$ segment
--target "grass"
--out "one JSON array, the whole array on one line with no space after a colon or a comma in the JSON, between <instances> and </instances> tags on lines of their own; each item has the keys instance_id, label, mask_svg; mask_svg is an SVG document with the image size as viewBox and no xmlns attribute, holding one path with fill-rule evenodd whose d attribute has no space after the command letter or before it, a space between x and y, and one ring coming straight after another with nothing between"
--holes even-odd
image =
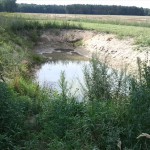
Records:
<instances>
[{"instance_id":1,"label":"grass","mask_svg":"<svg viewBox=\"0 0 150 150\"><path fill-rule=\"evenodd\" d=\"M94 30L105 33L110 34L116 34L119 38L128 37L133 38L135 40L135 44L137 44L141 46L150 46L150 39L148 35L150 32L149 28L145 27L130 26L122 25L107 24L85 22L80 22L82 26L83 29L90 30ZM71 22L75 24L77 22L72 21Z\"/></svg>"},{"instance_id":2,"label":"grass","mask_svg":"<svg viewBox=\"0 0 150 150\"><path fill-rule=\"evenodd\" d=\"M146 66L141 68L145 70L141 75L142 77L139 83L139 78L135 79L128 79L131 89L129 95L123 96L120 90L118 95L114 94L115 90L111 91L111 87L114 81L111 77L106 75L107 67L100 63L98 57L94 56L91 62L91 66L92 72L86 69L85 74L86 82L91 84L87 85L88 96L83 102L79 102L71 95L67 95L68 91L67 82L63 73L60 79L60 84L62 89L62 93L58 93L57 91L49 91L41 89L33 83L20 78L13 83L10 88L4 83L0 83L1 88L0 89L6 91L1 94L1 107L5 109L0 109L2 111L1 116L5 124L1 124L1 129L5 129L7 127L13 129L13 133L4 130L1 134L1 149L21 149L23 148L28 149L57 149L55 150L64 149L94 149L92 148L101 149L117 149L118 140L121 141L123 149L135 149L142 150L149 149L149 139L145 138L136 139L137 136L144 132L149 133L149 103L149 86L147 81L149 77L144 74L149 73ZM4 113L6 118L14 115L17 117L9 123L9 120L4 120L3 115ZM9 110L10 113L5 114L5 110ZM107 81L109 81L109 85L105 86ZM103 88L106 88L104 92ZM15 115L16 112L18 116ZM13 124L18 126L13 126Z\"/></svg>"},{"instance_id":3,"label":"grass","mask_svg":"<svg viewBox=\"0 0 150 150\"><path fill-rule=\"evenodd\" d=\"M92 17L93 16L75 15L76 16L70 15L51 15L39 14L41 15L33 14L35 15L27 14L8 14L3 13L0 15L10 18L15 17L18 21L18 22L14 24L12 22L12 27L10 27L14 30L35 29L44 29L53 28L74 29L79 29L94 30L105 33L110 33L115 34L120 38L126 37L130 37L134 39L135 40L135 44L139 45L142 47L150 46L150 40L149 36L150 32L149 28L150 26L149 19L148 17L144 18L140 17L121 17L117 16L115 17L108 16L95 16L93 20ZM22 18L27 19L26 24Z\"/></svg>"},{"instance_id":4,"label":"grass","mask_svg":"<svg viewBox=\"0 0 150 150\"><path fill-rule=\"evenodd\" d=\"M135 40L135 44L142 46L140 47L145 47L150 46L150 40L149 36L150 32L149 28L150 26L150 21L149 17L143 17L145 18L139 17L133 17L121 16L123 17L117 16L94 16L92 20L92 16L76 15L52 15L38 14L40 15L34 14L3 14L2 12L2 16L6 16L9 18L16 17L18 18L23 17L24 19L29 21L28 24L30 24L29 26L34 26L34 27L48 29L49 28L56 28L75 29L96 30L96 31L106 33L110 33L115 34L120 38L126 37L130 37L134 39ZM31 25L30 23L34 20L33 24ZM15 26L14 24L14 28L17 28L16 24ZM29 28L33 28L33 27L29 27Z\"/></svg>"},{"instance_id":5,"label":"grass","mask_svg":"<svg viewBox=\"0 0 150 150\"><path fill-rule=\"evenodd\" d=\"M143 133L150 133L149 125L150 121L150 73L149 66L139 63L139 72L138 76L134 78L130 77L126 77L125 72L119 74L113 70L110 72L106 64L101 63L96 54L91 60L90 65L84 69L85 85L84 89L85 98L79 102L74 96L69 94L69 88L63 72L60 78L61 93L48 89L41 89L38 84L33 83L29 72L31 67L38 62L42 62L43 59L32 53L32 49L38 39L39 35L36 32L51 28L76 28L81 29L80 23L83 29L95 30L107 33L113 33L122 36L130 36L136 39L141 38L139 42L140 45L148 46L149 37L148 39L149 30L145 27L141 27L125 25L102 24L96 23L82 22L70 21L70 23L59 20L51 21L31 21L9 16L11 14L3 14L0 18L0 74L3 79L1 77L0 86L0 149L14 149L19 150L24 149L31 150L29 149L36 150L40 149L47 150L62 150L81 149L89 150L93 149L110 150L122 149L145 150L150 149L150 141L147 137L136 138ZM7 18L3 16L8 15Z\"/></svg>"}]
</instances>

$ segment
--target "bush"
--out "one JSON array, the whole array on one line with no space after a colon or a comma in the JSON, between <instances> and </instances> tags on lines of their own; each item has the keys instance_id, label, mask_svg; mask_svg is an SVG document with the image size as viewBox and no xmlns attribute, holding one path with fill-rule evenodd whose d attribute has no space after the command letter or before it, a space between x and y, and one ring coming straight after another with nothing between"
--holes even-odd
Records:
<instances>
[{"instance_id":1,"label":"bush","mask_svg":"<svg viewBox=\"0 0 150 150\"><path fill-rule=\"evenodd\" d=\"M22 128L24 123L24 107L19 107L22 106L18 103L17 102L16 98L11 89L4 83L1 83L0 81L0 141L0 149L7 149L12 148L14 142L17 142L18 139L20 139L20 137L23 131L22 132Z\"/></svg>"},{"instance_id":2,"label":"bush","mask_svg":"<svg viewBox=\"0 0 150 150\"><path fill-rule=\"evenodd\" d=\"M111 86L110 82L109 69L106 65L105 63L101 63L97 55L97 53L95 56L93 55L90 66L86 66L84 70L85 83L87 91L86 90L86 95L87 95L89 100L92 101L104 100L108 100L111 99Z\"/></svg>"},{"instance_id":3,"label":"bush","mask_svg":"<svg viewBox=\"0 0 150 150\"><path fill-rule=\"evenodd\" d=\"M139 135L143 133L150 133L149 124L150 126L150 75L150 70L149 66L145 65L139 64L140 66L139 73L139 77L136 79L132 79L131 82L130 101L130 103L128 111L128 123L126 128L127 130L127 134L126 145L130 144L130 146L140 150L150 149L150 140L145 138L142 138L139 140L136 139L138 136Z\"/></svg>"},{"instance_id":4,"label":"bush","mask_svg":"<svg viewBox=\"0 0 150 150\"><path fill-rule=\"evenodd\" d=\"M118 140L120 139L120 135L123 131L123 128L119 126L119 116L117 112L119 112L118 106L114 103L110 101L106 101L108 102L91 102L88 104L87 111L87 118L86 118L88 122L87 123L90 133L90 137L92 140L93 145L99 149L105 149L109 150L113 149L117 149Z\"/></svg>"},{"instance_id":5,"label":"bush","mask_svg":"<svg viewBox=\"0 0 150 150\"><path fill-rule=\"evenodd\" d=\"M23 146L23 145L28 147L28 146L27 142L31 142L34 140L39 141L36 139L37 135L35 137L35 135L31 138L33 128L33 126L36 131L37 127L37 126L30 122L30 119L34 117L34 115L35 111L39 110L39 105L35 103L33 106L33 100L28 96L20 96L17 94L10 88L4 83L0 82L0 149L18 149ZM36 130L35 128L36 126Z\"/></svg>"}]
</instances>

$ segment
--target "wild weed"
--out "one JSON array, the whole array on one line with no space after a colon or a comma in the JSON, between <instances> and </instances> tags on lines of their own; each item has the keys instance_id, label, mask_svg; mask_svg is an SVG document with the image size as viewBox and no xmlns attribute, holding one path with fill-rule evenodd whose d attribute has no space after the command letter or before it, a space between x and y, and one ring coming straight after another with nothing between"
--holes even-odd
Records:
<instances>
[{"instance_id":1,"label":"wild weed","mask_svg":"<svg viewBox=\"0 0 150 150\"><path fill-rule=\"evenodd\" d=\"M88 100L92 101L97 100L95 101L102 100L110 100L120 98L124 95L124 99L127 92L128 85L127 87L128 78L125 72L121 71L120 73L110 68L106 65L107 58L106 58L104 63L102 63L98 56L98 54L94 54L91 60L91 61L90 65L85 67L84 70L85 83L85 87L84 89L85 93L88 97Z\"/></svg>"},{"instance_id":2,"label":"wild weed","mask_svg":"<svg viewBox=\"0 0 150 150\"><path fill-rule=\"evenodd\" d=\"M135 146L134 144L135 149L149 149L150 141L144 138L137 141L136 137L140 134L143 133L149 133L150 115L150 98L149 73L150 73L149 66L148 66L145 64L139 64L140 67L139 72L139 77L136 79L132 79L131 82L130 101L128 118L129 116L128 121L129 121L127 135L130 140L131 138L131 141L136 143Z\"/></svg>"},{"instance_id":3,"label":"wild weed","mask_svg":"<svg viewBox=\"0 0 150 150\"><path fill-rule=\"evenodd\" d=\"M109 100L111 98L110 91L111 86L109 80L109 70L105 63L101 63L98 57L96 55L94 56L93 56L91 61L90 68L88 66L84 68L85 83L87 90L87 95L89 100L92 101L96 101L101 99L102 100Z\"/></svg>"},{"instance_id":4,"label":"wild weed","mask_svg":"<svg viewBox=\"0 0 150 150\"><path fill-rule=\"evenodd\" d=\"M17 97L13 92L11 88L9 87L4 83L0 82L0 149L13 149L13 146L21 139L24 132L23 129L26 111L28 107L28 104L26 100L21 97Z\"/></svg>"}]
</instances>

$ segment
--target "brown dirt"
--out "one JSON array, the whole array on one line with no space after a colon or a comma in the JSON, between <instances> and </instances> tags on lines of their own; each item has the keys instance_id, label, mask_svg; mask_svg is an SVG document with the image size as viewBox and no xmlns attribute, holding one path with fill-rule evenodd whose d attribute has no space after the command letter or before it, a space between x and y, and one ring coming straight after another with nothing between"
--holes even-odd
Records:
<instances>
[{"instance_id":1,"label":"brown dirt","mask_svg":"<svg viewBox=\"0 0 150 150\"><path fill-rule=\"evenodd\" d=\"M93 53L97 52L101 60L103 61L107 58L108 65L118 70L127 67L129 72L133 72L137 70L137 58L140 58L141 62L147 60L149 53L148 55L146 51L142 51L135 50L137 47L137 45L134 45L134 40L130 38L122 39L118 39L115 35L111 34L98 33L94 31L73 30L47 30L49 31L44 31L40 38L40 39L35 49L36 52L42 54L47 53L51 53L56 52L55 49L57 50L59 49L61 53L63 51L67 53L73 53L75 52L86 57L91 58L92 54ZM75 48L75 43L79 41L81 41L81 44L76 47Z\"/></svg>"}]
</instances>

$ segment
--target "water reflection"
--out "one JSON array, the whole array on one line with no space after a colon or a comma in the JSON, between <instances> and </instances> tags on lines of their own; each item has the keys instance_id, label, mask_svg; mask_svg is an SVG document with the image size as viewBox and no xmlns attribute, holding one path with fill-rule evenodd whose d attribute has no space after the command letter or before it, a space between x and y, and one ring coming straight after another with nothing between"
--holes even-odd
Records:
<instances>
[{"instance_id":1,"label":"water reflection","mask_svg":"<svg viewBox=\"0 0 150 150\"><path fill-rule=\"evenodd\" d=\"M77 61L73 60L75 61L71 60L55 60L53 59L46 64L49 64L58 65L63 64L61 65L65 66L73 64L80 65L87 63L86 61L79 61L75 60Z\"/></svg>"},{"instance_id":2,"label":"water reflection","mask_svg":"<svg viewBox=\"0 0 150 150\"><path fill-rule=\"evenodd\" d=\"M79 61L73 60L75 61L67 60L52 60L42 65L38 71L37 69L36 76L36 80L39 84L39 85L43 87L44 86L55 89L60 90L58 81L59 81L61 73L63 70L65 73L66 79L68 82L68 83L72 88L72 90L71 90L73 94L76 92L76 89L79 89L79 91L76 96L81 96L82 94L80 89L81 89L79 81L82 83L84 82L83 79L83 67L90 63L87 61Z\"/></svg>"}]
</instances>

